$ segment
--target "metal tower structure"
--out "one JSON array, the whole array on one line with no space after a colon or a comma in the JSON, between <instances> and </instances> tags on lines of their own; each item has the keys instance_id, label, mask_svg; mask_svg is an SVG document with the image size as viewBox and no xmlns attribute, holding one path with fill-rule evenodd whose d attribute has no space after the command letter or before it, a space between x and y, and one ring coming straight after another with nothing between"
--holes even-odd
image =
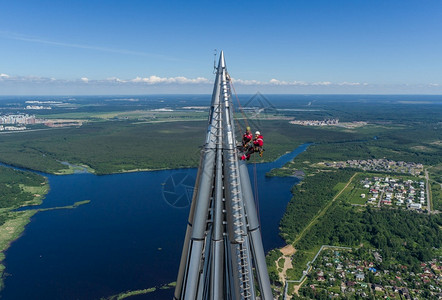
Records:
<instances>
[{"instance_id":1,"label":"metal tower structure","mask_svg":"<svg viewBox=\"0 0 442 300\"><path fill-rule=\"evenodd\" d=\"M269 300L273 299L261 237L260 229L248 171L246 163L238 159L230 87L230 77L227 72L223 51L221 52L212 96L206 140L202 153L191 206L174 297L175 300L224 299L228 300L245 299L260 299Z\"/></svg>"}]
</instances>

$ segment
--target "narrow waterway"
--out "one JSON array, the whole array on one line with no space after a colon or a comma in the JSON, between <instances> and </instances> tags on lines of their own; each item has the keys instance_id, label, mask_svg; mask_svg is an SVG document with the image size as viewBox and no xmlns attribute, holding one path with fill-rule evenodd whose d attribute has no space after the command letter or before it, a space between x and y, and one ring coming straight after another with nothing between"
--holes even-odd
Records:
<instances>
[{"instance_id":1,"label":"narrow waterway","mask_svg":"<svg viewBox=\"0 0 442 300\"><path fill-rule=\"evenodd\" d=\"M75 209L39 212L32 218L23 235L7 249L5 263L6 267L5 288L1 293L2 299L97 299L127 291L147 288L175 281L185 232L189 208L186 204L191 195L188 183L195 181L196 169L180 169L96 176L88 173L61 176L47 175L51 189L41 207L51 207L69 205L82 200L92 200L89 204L83 205ZM290 177L283 178L265 177L266 172L274 168L280 167L308 148L306 143L272 163L249 165L249 171L252 183L256 182L258 188L259 208L264 247L266 251L284 244L278 234L278 224L291 197L291 186L297 183L298 179ZM135 299L171 299L173 289L140 296Z\"/></svg>"}]
</instances>

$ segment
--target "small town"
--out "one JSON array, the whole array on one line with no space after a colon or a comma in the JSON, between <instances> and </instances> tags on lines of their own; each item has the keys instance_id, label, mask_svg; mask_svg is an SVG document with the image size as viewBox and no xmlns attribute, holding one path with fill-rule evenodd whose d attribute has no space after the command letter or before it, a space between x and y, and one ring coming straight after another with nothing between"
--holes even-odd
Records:
<instances>
[{"instance_id":1,"label":"small town","mask_svg":"<svg viewBox=\"0 0 442 300\"><path fill-rule=\"evenodd\" d=\"M422 209L423 206L427 206L427 200L424 181L418 181L407 179L408 180L385 177L376 177L366 178L360 181L360 183L364 188L369 190L368 194L362 193L360 196L367 199L367 204L375 205L379 206L384 205L393 205L405 207L412 209Z\"/></svg>"},{"instance_id":2,"label":"small town","mask_svg":"<svg viewBox=\"0 0 442 300\"><path fill-rule=\"evenodd\" d=\"M377 250L370 250L363 253L352 250L344 250L324 249L313 263L307 278L299 292L300 295L313 298L317 293L324 292L331 298L343 298L348 299L367 298L371 295L378 299L427 299L432 298L436 299L442 297L442 269L440 257L422 263L417 266L411 267L399 264L385 268L378 268L382 263L382 257Z\"/></svg>"},{"instance_id":3,"label":"small town","mask_svg":"<svg viewBox=\"0 0 442 300\"><path fill-rule=\"evenodd\" d=\"M389 159L378 159L356 160L352 160L333 162L324 162L320 164L330 167L337 168L352 168L361 169L365 171L387 172L390 173L407 173L416 176L420 175L423 171L423 165L420 163L409 162L388 160Z\"/></svg>"}]
</instances>

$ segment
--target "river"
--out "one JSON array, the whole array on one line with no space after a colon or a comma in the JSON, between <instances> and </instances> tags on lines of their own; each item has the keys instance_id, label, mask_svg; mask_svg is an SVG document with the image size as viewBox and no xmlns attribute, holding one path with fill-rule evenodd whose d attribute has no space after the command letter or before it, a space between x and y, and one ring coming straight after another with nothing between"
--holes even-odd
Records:
<instances>
[{"instance_id":1,"label":"river","mask_svg":"<svg viewBox=\"0 0 442 300\"><path fill-rule=\"evenodd\" d=\"M130 290L144 289L175 281L179 264L189 209L185 202L192 194L185 182L195 182L196 168L158 171L129 173L98 176L87 173L60 176L43 174L49 178L50 190L40 207L52 207L70 205L77 201L92 200L89 204L73 209L44 211L36 214L26 228L23 235L6 251L5 289L0 294L3 299L97 299ZM259 210L265 251L282 246L283 242L278 233L278 224L291 197L291 187L299 181L294 177L276 178L265 177L265 173L274 168L280 167L308 148L307 143L273 162L261 164L248 164L252 187L256 177L259 199ZM171 299L174 292L170 288L132 299ZM184 182L179 186L178 181Z\"/></svg>"}]
</instances>

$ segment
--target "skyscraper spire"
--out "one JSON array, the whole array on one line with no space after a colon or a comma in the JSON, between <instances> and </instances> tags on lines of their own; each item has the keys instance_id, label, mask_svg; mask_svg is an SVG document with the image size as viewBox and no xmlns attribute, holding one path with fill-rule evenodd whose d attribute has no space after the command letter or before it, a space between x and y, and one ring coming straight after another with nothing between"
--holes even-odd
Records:
<instances>
[{"instance_id":1,"label":"skyscraper spire","mask_svg":"<svg viewBox=\"0 0 442 300\"><path fill-rule=\"evenodd\" d=\"M210 299L255 299L258 293L263 300L273 300L261 238L260 228L254 203L248 170L245 161L238 161L230 86L230 78L227 72L223 51L221 51L213 91L205 145L202 153L191 206L174 297L181 300Z\"/></svg>"}]
</instances>

